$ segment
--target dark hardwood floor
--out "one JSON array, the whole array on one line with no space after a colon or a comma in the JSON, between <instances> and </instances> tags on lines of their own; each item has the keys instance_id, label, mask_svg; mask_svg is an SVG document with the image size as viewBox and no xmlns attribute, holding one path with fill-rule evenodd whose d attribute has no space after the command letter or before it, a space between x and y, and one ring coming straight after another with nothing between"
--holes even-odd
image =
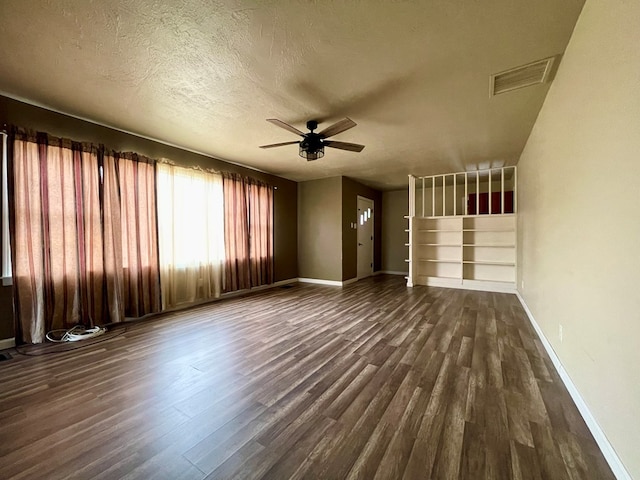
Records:
<instances>
[{"instance_id":1,"label":"dark hardwood floor","mask_svg":"<svg viewBox=\"0 0 640 480\"><path fill-rule=\"evenodd\" d=\"M342 288L308 285L272 289L129 325L123 334L101 343L69 352L33 357L13 354L13 359L0 362L0 479L115 478L158 479L304 478L317 479L610 479L614 478L514 295L423 287L406 288L402 277L378 276Z\"/></svg>"}]
</instances>

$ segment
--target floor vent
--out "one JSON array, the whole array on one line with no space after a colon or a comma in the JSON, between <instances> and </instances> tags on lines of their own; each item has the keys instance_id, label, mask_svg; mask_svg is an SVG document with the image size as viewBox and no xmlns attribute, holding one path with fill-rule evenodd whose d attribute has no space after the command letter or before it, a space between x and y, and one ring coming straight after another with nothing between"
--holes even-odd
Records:
<instances>
[{"instance_id":1,"label":"floor vent","mask_svg":"<svg viewBox=\"0 0 640 480\"><path fill-rule=\"evenodd\" d=\"M548 81L556 60L554 56L495 74L490 76L490 92L491 96L534 85L543 83Z\"/></svg>"}]
</instances>

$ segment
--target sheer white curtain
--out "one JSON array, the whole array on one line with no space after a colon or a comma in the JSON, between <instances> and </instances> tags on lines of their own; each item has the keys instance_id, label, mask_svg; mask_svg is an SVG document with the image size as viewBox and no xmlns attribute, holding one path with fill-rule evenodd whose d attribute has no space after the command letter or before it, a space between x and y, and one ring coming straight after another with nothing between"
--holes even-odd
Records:
<instances>
[{"instance_id":1,"label":"sheer white curtain","mask_svg":"<svg viewBox=\"0 0 640 480\"><path fill-rule=\"evenodd\" d=\"M157 197L159 252L163 309L219 296L221 291L224 254L224 219L223 186L221 175L162 163L157 164Z\"/></svg>"}]
</instances>

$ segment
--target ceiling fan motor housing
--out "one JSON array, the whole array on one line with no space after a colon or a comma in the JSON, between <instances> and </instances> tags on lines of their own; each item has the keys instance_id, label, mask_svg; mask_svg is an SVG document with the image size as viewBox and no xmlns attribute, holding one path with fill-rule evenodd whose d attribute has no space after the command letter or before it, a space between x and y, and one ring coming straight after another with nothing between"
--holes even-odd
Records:
<instances>
[{"instance_id":1,"label":"ceiling fan motor housing","mask_svg":"<svg viewBox=\"0 0 640 480\"><path fill-rule=\"evenodd\" d=\"M304 139L300 143L300 155L307 159L308 161L315 160L324 156L324 148L322 138L317 134L312 132L312 133L305 134Z\"/></svg>"},{"instance_id":2,"label":"ceiling fan motor housing","mask_svg":"<svg viewBox=\"0 0 640 480\"><path fill-rule=\"evenodd\" d=\"M300 146L304 148L309 151L313 151L318 150L323 148L323 142L321 137L317 134L313 133L308 133L310 134L305 134L305 138L300 142Z\"/></svg>"}]
</instances>

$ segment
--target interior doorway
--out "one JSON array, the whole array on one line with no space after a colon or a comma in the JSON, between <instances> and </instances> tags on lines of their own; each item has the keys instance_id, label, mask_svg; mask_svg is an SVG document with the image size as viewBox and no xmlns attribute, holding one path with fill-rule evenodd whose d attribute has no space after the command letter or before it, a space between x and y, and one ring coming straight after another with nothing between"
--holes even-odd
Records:
<instances>
[{"instance_id":1,"label":"interior doorway","mask_svg":"<svg viewBox=\"0 0 640 480\"><path fill-rule=\"evenodd\" d=\"M373 200L363 197L357 196L357 279L369 277L373 274L373 245L374 223L373 214L374 204Z\"/></svg>"}]
</instances>

